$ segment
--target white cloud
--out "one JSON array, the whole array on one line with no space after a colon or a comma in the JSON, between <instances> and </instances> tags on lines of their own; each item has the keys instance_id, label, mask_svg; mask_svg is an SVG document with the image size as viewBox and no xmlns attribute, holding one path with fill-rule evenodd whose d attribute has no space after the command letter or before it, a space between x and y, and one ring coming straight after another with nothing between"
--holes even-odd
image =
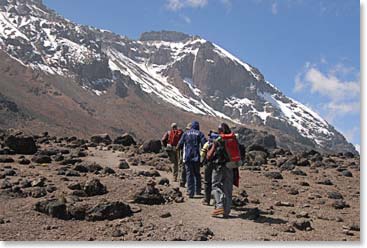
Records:
<instances>
[{"instance_id":1,"label":"white cloud","mask_svg":"<svg viewBox=\"0 0 367 248\"><path fill-rule=\"evenodd\" d=\"M320 69L330 65L329 64L324 57L317 65L306 61L303 71L295 75L294 92L299 93L307 93L307 91L312 94L317 94L321 97L318 103L313 103L318 105L318 109L324 113L324 117L329 123L333 123L341 117L345 118L352 115L358 114L360 111L360 83L359 74L354 67L343 65L345 64L340 63L330 67L327 71ZM353 140L351 131L345 136L349 136L348 140Z\"/></svg>"},{"instance_id":2,"label":"white cloud","mask_svg":"<svg viewBox=\"0 0 367 248\"><path fill-rule=\"evenodd\" d=\"M184 5L182 1L180 0L167 0L166 7L167 9L172 11L176 11L184 7Z\"/></svg>"},{"instance_id":3,"label":"white cloud","mask_svg":"<svg viewBox=\"0 0 367 248\"><path fill-rule=\"evenodd\" d=\"M200 8L204 7L208 4L208 0L166 0L166 7L168 10L175 11L181 10L181 9L190 7L191 8Z\"/></svg>"},{"instance_id":4,"label":"white cloud","mask_svg":"<svg viewBox=\"0 0 367 248\"><path fill-rule=\"evenodd\" d=\"M199 8L197 7L201 8L207 5L208 4L208 0L186 0L187 5L193 8Z\"/></svg>"},{"instance_id":5,"label":"white cloud","mask_svg":"<svg viewBox=\"0 0 367 248\"><path fill-rule=\"evenodd\" d=\"M188 24L192 23L191 22L191 18L185 15L180 15L181 18Z\"/></svg>"},{"instance_id":6,"label":"white cloud","mask_svg":"<svg viewBox=\"0 0 367 248\"><path fill-rule=\"evenodd\" d=\"M344 81L340 79L335 76L335 72L329 72L329 74L324 74L318 69L312 66L305 74L304 80L305 78L306 83L310 84L312 93L316 92L335 100L338 98L349 97L355 96L359 94L360 90L360 86L358 81Z\"/></svg>"},{"instance_id":7,"label":"white cloud","mask_svg":"<svg viewBox=\"0 0 367 248\"><path fill-rule=\"evenodd\" d=\"M271 8L272 13L273 15L277 15L278 11L278 3L277 2L273 2Z\"/></svg>"}]
</instances>

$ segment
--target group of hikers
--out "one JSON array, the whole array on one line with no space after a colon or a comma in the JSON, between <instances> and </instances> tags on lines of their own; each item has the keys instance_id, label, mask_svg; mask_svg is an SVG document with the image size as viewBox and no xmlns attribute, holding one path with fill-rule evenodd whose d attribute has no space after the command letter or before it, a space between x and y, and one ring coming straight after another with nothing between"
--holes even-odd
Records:
<instances>
[{"instance_id":1,"label":"group of hikers","mask_svg":"<svg viewBox=\"0 0 367 248\"><path fill-rule=\"evenodd\" d=\"M200 130L199 122L194 121L186 125L185 131L179 128L176 123L171 123L171 129L164 134L161 141L166 150L173 165L173 175L175 183L180 181L180 187L187 187L187 194L189 198L194 198L194 196L204 196L203 201L203 205L211 205L211 199L213 199L215 208L211 215L214 217L222 216L228 218L231 210L233 185L238 187L239 183L239 172L238 168L241 164L241 157L238 142L235 135L226 123L220 124L217 130L211 130L206 137ZM204 166L204 195L202 194L201 175L200 170Z\"/></svg>"}]
</instances>

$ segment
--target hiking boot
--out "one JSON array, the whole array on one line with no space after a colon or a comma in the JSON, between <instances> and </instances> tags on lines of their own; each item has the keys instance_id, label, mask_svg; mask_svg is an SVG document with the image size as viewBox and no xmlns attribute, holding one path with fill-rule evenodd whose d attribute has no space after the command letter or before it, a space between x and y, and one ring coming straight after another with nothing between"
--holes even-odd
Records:
<instances>
[{"instance_id":1,"label":"hiking boot","mask_svg":"<svg viewBox=\"0 0 367 248\"><path fill-rule=\"evenodd\" d=\"M224 214L224 208L217 208L219 209L215 209L212 213L212 217L217 217Z\"/></svg>"},{"instance_id":2,"label":"hiking boot","mask_svg":"<svg viewBox=\"0 0 367 248\"><path fill-rule=\"evenodd\" d=\"M205 199L203 199L202 202L203 205L209 206L209 202Z\"/></svg>"},{"instance_id":3,"label":"hiking boot","mask_svg":"<svg viewBox=\"0 0 367 248\"><path fill-rule=\"evenodd\" d=\"M205 195L200 192L199 192L195 194L198 196L203 196Z\"/></svg>"}]
</instances>

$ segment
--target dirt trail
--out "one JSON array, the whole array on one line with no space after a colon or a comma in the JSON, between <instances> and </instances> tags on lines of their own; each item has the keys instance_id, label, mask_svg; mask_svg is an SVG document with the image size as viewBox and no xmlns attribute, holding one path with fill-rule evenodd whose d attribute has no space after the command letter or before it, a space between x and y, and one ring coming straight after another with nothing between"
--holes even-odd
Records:
<instances>
[{"instance_id":1,"label":"dirt trail","mask_svg":"<svg viewBox=\"0 0 367 248\"><path fill-rule=\"evenodd\" d=\"M192 199L185 197L185 201L182 203L164 206L164 211L172 213L171 222L174 223L182 223L193 228L201 227L205 228L207 227L214 232L215 236L214 237L215 240L265 240L267 235L262 235L265 233L273 233L273 228L269 223L274 219L270 218L266 219L265 223L256 223L253 221L245 219L241 217L246 211L242 211L232 210L230 219L216 218L211 217L211 213L215 207L211 206L206 206L201 203L203 197L196 197ZM120 159L127 159L126 154L119 152L103 151L93 150L95 157L89 157L85 160L89 160L106 165L116 165ZM173 178L172 174L164 171L160 171L161 177L165 177L169 179L172 186L179 187L179 183L173 182ZM130 166L131 170L136 171L145 171L154 167L146 166ZM186 188L180 188L180 189L186 197Z\"/></svg>"}]
</instances>

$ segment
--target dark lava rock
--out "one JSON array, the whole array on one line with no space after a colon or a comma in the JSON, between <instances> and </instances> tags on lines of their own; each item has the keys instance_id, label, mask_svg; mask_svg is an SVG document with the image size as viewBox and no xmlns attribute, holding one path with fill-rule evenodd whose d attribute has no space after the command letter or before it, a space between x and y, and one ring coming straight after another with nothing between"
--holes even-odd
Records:
<instances>
[{"instance_id":1,"label":"dark lava rock","mask_svg":"<svg viewBox=\"0 0 367 248\"><path fill-rule=\"evenodd\" d=\"M18 162L19 164L24 165L28 165L32 162L30 160L23 158L24 159L20 159Z\"/></svg>"},{"instance_id":2,"label":"dark lava rock","mask_svg":"<svg viewBox=\"0 0 367 248\"><path fill-rule=\"evenodd\" d=\"M106 186L101 183L98 179L92 179L87 181L86 181L83 186L83 189L88 196L92 196L106 194L107 192Z\"/></svg>"},{"instance_id":3,"label":"dark lava rock","mask_svg":"<svg viewBox=\"0 0 367 248\"><path fill-rule=\"evenodd\" d=\"M63 161L64 160L64 156L62 154L59 154L52 156L52 159L57 162Z\"/></svg>"},{"instance_id":4,"label":"dark lava rock","mask_svg":"<svg viewBox=\"0 0 367 248\"><path fill-rule=\"evenodd\" d=\"M302 176L307 176L307 175L304 171L297 169L293 170L290 172L295 175Z\"/></svg>"},{"instance_id":5,"label":"dark lava rock","mask_svg":"<svg viewBox=\"0 0 367 248\"><path fill-rule=\"evenodd\" d=\"M119 229L117 229L113 231L111 236L114 237L120 237L124 236L124 233Z\"/></svg>"},{"instance_id":6,"label":"dark lava rock","mask_svg":"<svg viewBox=\"0 0 367 248\"><path fill-rule=\"evenodd\" d=\"M169 183L170 183L168 178L161 178L158 183L160 185L169 185Z\"/></svg>"},{"instance_id":7,"label":"dark lava rock","mask_svg":"<svg viewBox=\"0 0 367 248\"><path fill-rule=\"evenodd\" d=\"M163 204L165 201L164 197L162 195L156 187L155 189L155 183L153 182L149 182L145 189L142 190L142 191L135 195L134 200L135 203L138 203L148 205L156 205Z\"/></svg>"},{"instance_id":8,"label":"dark lava rock","mask_svg":"<svg viewBox=\"0 0 367 248\"><path fill-rule=\"evenodd\" d=\"M72 177L80 177L80 175L77 171L73 170L68 170L65 172L65 176Z\"/></svg>"},{"instance_id":9,"label":"dark lava rock","mask_svg":"<svg viewBox=\"0 0 367 248\"><path fill-rule=\"evenodd\" d=\"M129 169L130 167L127 161L125 160L121 160L118 167L120 169Z\"/></svg>"},{"instance_id":10,"label":"dark lava rock","mask_svg":"<svg viewBox=\"0 0 367 248\"><path fill-rule=\"evenodd\" d=\"M265 171L264 176L272 179L283 179L282 174L279 172L275 172L275 171L273 172L266 172Z\"/></svg>"},{"instance_id":11,"label":"dark lava rock","mask_svg":"<svg viewBox=\"0 0 367 248\"><path fill-rule=\"evenodd\" d=\"M346 177L353 177L352 173L348 170L345 170L341 172L342 175Z\"/></svg>"},{"instance_id":12,"label":"dark lava rock","mask_svg":"<svg viewBox=\"0 0 367 248\"><path fill-rule=\"evenodd\" d=\"M159 153L161 151L162 145L160 140L151 140L144 143L142 148L145 153Z\"/></svg>"},{"instance_id":13,"label":"dark lava rock","mask_svg":"<svg viewBox=\"0 0 367 248\"><path fill-rule=\"evenodd\" d=\"M57 187L53 185L49 185L46 187L46 191L50 193L51 193L57 190Z\"/></svg>"},{"instance_id":14,"label":"dark lava rock","mask_svg":"<svg viewBox=\"0 0 367 248\"><path fill-rule=\"evenodd\" d=\"M256 207L257 208L250 208L245 212L247 213L241 214L241 218L249 220L254 220L258 219L261 215L261 211Z\"/></svg>"},{"instance_id":15,"label":"dark lava rock","mask_svg":"<svg viewBox=\"0 0 367 248\"><path fill-rule=\"evenodd\" d=\"M14 159L10 157L1 157L0 155L0 163L13 163L14 161Z\"/></svg>"},{"instance_id":16,"label":"dark lava rock","mask_svg":"<svg viewBox=\"0 0 367 248\"><path fill-rule=\"evenodd\" d=\"M167 212L162 214L159 216L162 218L168 218L172 216L170 212Z\"/></svg>"},{"instance_id":17,"label":"dark lava rock","mask_svg":"<svg viewBox=\"0 0 367 248\"><path fill-rule=\"evenodd\" d=\"M334 207L336 209L342 209L351 207L349 205L349 203L348 205L345 201L341 200L337 200L332 203L332 207Z\"/></svg>"},{"instance_id":18,"label":"dark lava rock","mask_svg":"<svg viewBox=\"0 0 367 248\"><path fill-rule=\"evenodd\" d=\"M95 172L100 171L104 168L102 166L94 162L91 162L85 161L80 164L84 166L88 169L88 172Z\"/></svg>"},{"instance_id":19,"label":"dark lava rock","mask_svg":"<svg viewBox=\"0 0 367 248\"><path fill-rule=\"evenodd\" d=\"M309 220L298 220L293 223L293 227L294 227L299 230L304 231L312 230L311 223Z\"/></svg>"},{"instance_id":20,"label":"dark lava rock","mask_svg":"<svg viewBox=\"0 0 367 248\"><path fill-rule=\"evenodd\" d=\"M17 174L15 170L13 169L5 169L3 173L2 174L4 177L9 176L16 176Z\"/></svg>"},{"instance_id":21,"label":"dark lava rock","mask_svg":"<svg viewBox=\"0 0 367 248\"><path fill-rule=\"evenodd\" d=\"M9 135L5 140L5 145L7 146L18 154L22 154L29 155L33 154L37 152L37 147L35 142L33 138L28 136L19 136Z\"/></svg>"},{"instance_id":22,"label":"dark lava rock","mask_svg":"<svg viewBox=\"0 0 367 248\"><path fill-rule=\"evenodd\" d=\"M74 166L73 169L74 170L79 172L86 173L89 171L88 168L81 164L78 164Z\"/></svg>"},{"instance_id":23,"label":"dark lava rock","mask_svg":"<svg viewBox=\"0 0 367 248\"><path fill-rule=\"evenodd\" d=\"M98 134L91 137L91 142L96 143L96 144L103 143L107 145L111 144L112 142L112 141L108 134Z\"/></svg>"},{"instance_id":24,"label":"dark lava rock","mask_svg":"<svg viewBox=\"0 0 367 248\"><path fill-rule=\"evenodd\" d=\"M291 195L298 195L299 193L299 191L295 188L291 188L287 190L287 193Z\"/></svg>"},{"instance_id":25,"label":"dark lava rock","mask_svg":"<svg viewBox=\"0 0 367 248\"><path fill-rule=\"evenodd\" d=\"M35 210L42 213L46 214L52 217L66 220L70 217L69 216L67 212L66 204L63 202L59 200L44 200L46 201L41 201L36 203L35 206Z\"/></svg>"},{"instance_id":26,"label":"dark lava rock","mask_svg":"<svg viewBox=\"0 0 367 248\"><path fill-rule=\"evenodd\" d=\"M47 195L47 192L45 188L43 187L35 187L33 188L27 189L27 191L25 191L29 194L28 195L34 198L39 198Z\"/></svg>"},{"instance_id":27,"label":"dark lava rock","mask_svg":"<svg viewBox=\"0 0 367 248\"><path fill-rule=\"evenodd\" d=\"M148 171L140 171L136 174L139 176L152 177L159 177L160 175L158 171L156 170L150 170Z\"/></svg>"},{"instance_id":28,"label":"dark lava rock","mask_svg":"<svg viewBox=\"0 0 367 248\"><path fill-rule=\"evenodd\" d=\"M78 220L84 220L86 216L86 212L88 207L85 205L69 205L67 208L67 210L69 217Z\"/></svg>"},{"instance_id":29,"label":"dark lava rock","mask_svg":"<svg viewBox=\"0 0 367 248\"><path fill-rule=\"evenodd\" d=\"M73 183L72 183L67 186L69 189L74 190L81 190L82 188L81 184L77 182Z\"/></svg>"},{"instance_id":30,"label":"dark lava rock","mask_svg":"<svg viewBox=\"0 0 367 248\"><path fill-rule=\"evenodd\" d=\"M318 181L317 184L328 185L333 185L332 181L329 179L323 179L325 180Z\"/></svg>"},{"instance_id":31,"label":"dark lava rock","mask_svg":"<svg viewBox=\"0 0 367 248\"><path fill-rule=\"evenodd\" d=\"M125 134L116 138L113 143L115 144L119 144L125 146L137 145L136 144L136 142L133 137L129 134L125 133Z\"/></svg>"},{"instance_id":32,"label":"dark lava rock","mask_svg":"<svg viewBox=\"0 0 367 248\"><path fill-rule=\"evenodd\" d=\"M51 158L47 155L36 155L34 156L33 156L31 160L34 162L39 164L50 163L52 162Z\"/></svg>"},{"instance_id":33,"label":"dark lava rock","mask_svg":"<svg viewBox=\"0 0 367 248\"><path fill-rule=\"evenodd\" d=\"M132 215L132 213L129 205L126 204L121 202L104 202L106 203L101 203L90 209L86 212L86 220L91 221L112 220L126 217Z\"/></svg>"},{"instance_id":34,"label":"dark lava rock","mask_svg":"<svg viewBox=\"0 0 367 248\"><path fill-rule=\"evenodd\" d=\"M23 179L19 181L19 186L22 188L27 188L32 186L31 183L28 179Z\"/></svg>"},{"instance_id":35,"label":"dark lava rock","mask_svg":"<svg viewBox=\"0 0 367 248\"><path fill-rule=\"evenodd\" d=\"M7 180L5 180L1 183L0 187L1 189L5 189L10 188L13 186L11 182Z\"/></svg>"},{"instance_id":36,"label":"dark lava rock","mask_svg":"<svg viewBox=\"0 0 367 248\"><path fill-rule=\"evenodd\" d=\"M331 191L327 193L328 197L328 198L333 199L343 199L343 198L342 194L336 191Z\"/></svg>"},{"instance_id":37,"label":"dark lava rock","mask_svg":"<svg viewBox=\"0 0 367 248\"><path fill-rule=\"evenodd\" d=\"M105 167L104 169L103 167L102 173L105 174L115 174L116 173L113 169L109 167Z\"/></svg>"},{"instance_id":38,"label":"dark lava rock","mask_svg":"<svg viewBox=\"0 0 367 248\"><path fill-rule=\"evenodd\" d=\"M44 177L40 177L32 181L31 186L34 187L41 187L45 186L46 178Z\"/></svg>"},{"instance_id":39,"label":"dark lava rock","mask_svg":"<svg viewBox=\"0 0 367 248\"><path fill-rule=\"evenodd\" d=\"M164 190L162 194L165 201L166 202L173 202L180 203L184 202L183 194L182 193L178 187L174 187L176 188L168 188L165 190Z\"/></svg>"},{"instance_id":40,"label":"dark lava rock","mask_svg":"<svg viewBox=\"0 0 367 248\"><path fill-rule=\"evenodd\" d=\"M294 169L295 169L296 165L292 162L290 161L286 161L285 163L280 166L280 170L282 171L286 170L290 171Z\"/></svg>"},{"instance_id":41,"label":"dark lava rock","mask_svg":"<svg viewBox=\"0 0 367 248\"><path fill-rule=\"evenodd\" d=\"M192 240L195 241L207 241L212 237L214 236L214 233L208 228L201 228L193 235Z\"/></svg>"},{"instance_id":42,"label":"dark lava rock","mask_svg":"<svg viewBox=\"0 0 367 248\"><path fill-rule=\"evenodd\" d=\"M310 163L308 159L303 158L299 160L297 164L299 166L310 166Z\"/></svg>"},{"instance_id":43,"label":"dark lava rock","mask_svg":"<svg viewBox=\"0 0 367 248\"><path fill-rule=\"evenodd\" d=\"M306 187L310 186L311 185L307 182L303 181L299 183L300 185Z\"/></svg>"}]
</instances>

